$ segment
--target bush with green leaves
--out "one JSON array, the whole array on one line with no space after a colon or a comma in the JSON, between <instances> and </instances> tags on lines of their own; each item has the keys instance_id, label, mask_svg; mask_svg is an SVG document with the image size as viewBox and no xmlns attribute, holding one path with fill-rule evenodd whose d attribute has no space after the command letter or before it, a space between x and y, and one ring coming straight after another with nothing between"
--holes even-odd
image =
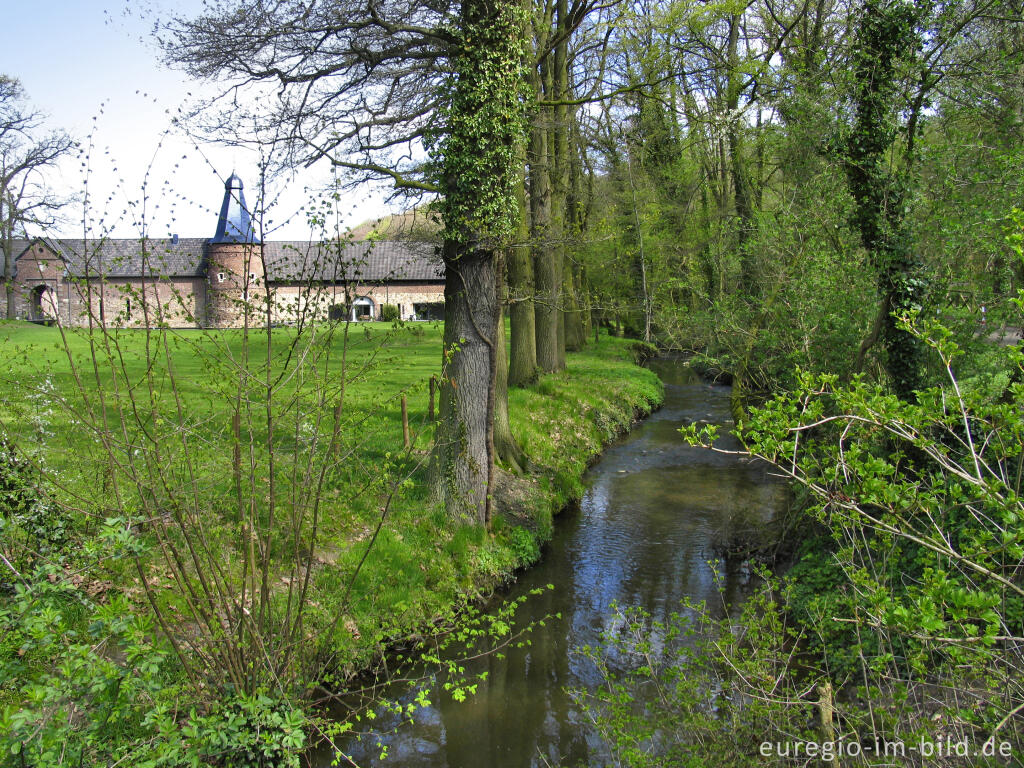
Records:
<instances>
[{"instance_id":1,"label":"bush with green leaves","mask_svg":"<svg viewBox=\"0 0 1024 768\"><path fill-rule=\"evenodd\" d=\"M153 622L133 612L123 597L98 605L58 567L46 564L21 578L11 599L0 602L0 703L0 753L16 765L43 766L112 764L127 759L134 765L155 765L153 739L176 730L171 705L178 692L167 649L154 640ZM127 733L150 735L149 746L141 752L120 736Z\"/></svg>"},{"instance_id":2,"label":"bush with green leaves","mask_svg":"<svg viewBox=\"0 0 1024 768\"><path fill-rule=\"evenodd\" d=\"M150 616L140 612L122 592L95 597L92 584L71 568L46 563L20 575L9 597L0 601L0 764L26 766L75 766L127 764L140 767L201 765L297 767L299 755L306 742L304 713L285 700L262 691L250 696L229 693L211 704L196 699L170 643ZM86 560L124 557L137 553L138 544L118 521L108 521L100 537L81 553Z\"/></svg>"},{"instance_id":3,"label":"bush with green leaves","mask_svg":"<svg viewBox=\"0 0 1024 768\"><path fill-rule=\"evenodd\" d=\"M794 568L798 591L789 607L796 608L834 682L855 694L841 709L851 731L885 738L958 740L980 744L993 739L1021 746L1024 728L1024 588L1020 576L1024 555L1024 504L1021 494L1024 471L1024 350L1008 347L989 354L990 370L963 379L957 374L963 353L948 331L936 322L905 318L901 325L931 349L946 382L919 392L911 403L859 378L844 386L832 375L802 375L796 388L752 411L743 435L748 451L765 459L807 491L809 508L831 545L807 554ZM714 430L686 429L691 439L712 440Z\"/></svg>"},{"instance_id":4,"label":"bush with green leaves","mask_svg":"<svg viewBox=\"0 0 1024 768\"><path fill-rule=\"evenodd\" d=\"M380 314L380 320L383 322L394 322L400 320L400 310L398 306L390 303L385 303L381 305Z\"/></svg>"},{"instance_id":5,"label":"bush with green leaves","mask_svg":"<svg viewBox=\"0 0 1024 768\"><path fill-rule=\"evenodd\" d=\"M748 599L738 619L713 619L705 605L686 602L665 622L653 621L645 611L613 606L614 618L598 646L585 647L580 653L597 667L602 684L589 689L577 689L570 692L582 712L595 726L612 758L610 764L648 768L703 768L710 765L732 768L765 765L759 746L772 732L795 740L820 740L821 734L815 729L820 671L807 667L799 679L791 673L792 649L801 641L798 631L788 622L782 606L784 597L769 586Z\"/></svg>"},{"instance_id":6,"label":"bush with green leaves","mask_svg":"<svg viewBox=\"0 0 1024 768\"><path fill-rule=\"evenodd\" d=\"M301 750L306 746L306 734L307 718L303 710L283 701L269 697L262 691L250 696L242 695L215 705L210 713L199 716L193 711L182 733L185 743L191 746L191 758L197 765L211 763L229 768L299 768Z\"/></svg>"},{"instance_id":7,"label":"bush with green leaves","mask_svg":"<svg viewBox=\"0 0 1024 768\"><path fill-rule=\"evenodd\" d=\"M0 569L0 583L7 581L20 570L28 567L37 557L54 554L65 546L69 533L66 515L47 499L39 490L36 483L36 473L28 459L17 452L12 444L0 437L0 553L6 560Z\"/></svg>"}]
</instances>

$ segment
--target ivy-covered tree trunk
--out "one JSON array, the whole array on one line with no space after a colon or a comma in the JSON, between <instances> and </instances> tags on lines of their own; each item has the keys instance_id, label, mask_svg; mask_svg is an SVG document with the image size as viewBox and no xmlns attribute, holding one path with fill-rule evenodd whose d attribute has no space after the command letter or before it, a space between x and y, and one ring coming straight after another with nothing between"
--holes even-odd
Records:
<instances>
[{"instance_id":1,"label":"ivy-covered tree trunk","mask_svg":"<svg viewBox=\"0 0 1024 768\"><path fill-rule=\"evenodd\" d=\"M860 349L856 368L862 363L865 350L880 336L886 351L885 365L895 392L904 399L912 399L914 390L920 387L921 351L918 339L897 327L897 318L919 307L923 287L913 250L913 240L904 216L909 184L906 172L891 168L890 152L898 130L897 116L901 106L900 77L902 66L918 49L920 43L916 30L917 13L913 5L897 0L868 0L859 21L854 61L854 100L856 111L854 126L846 147L846 172L850 189L856 203L855 222L876 274L880 305L874 329Z\"/></svg>"},{"instance_id":2,"label":"ivy-covered tree trunk","mask_svg":"<svg viewBox=\"0 0 1024 768\"><path fill-rule=\"evenodd\" d=\"M501 301L498 251L509 243L518 213L515 196L516 168L523 128L521 92L523 41L522 6L482 0L465 0L461 5L459 39L452 56L443 138L429 147L442 168L445 286L444 360L439 421L432 460L435 492L452 516L487 524L490 520L490 489L493 485L495 453L494 428L498 358Z\"/></svg>"}]
</instances>

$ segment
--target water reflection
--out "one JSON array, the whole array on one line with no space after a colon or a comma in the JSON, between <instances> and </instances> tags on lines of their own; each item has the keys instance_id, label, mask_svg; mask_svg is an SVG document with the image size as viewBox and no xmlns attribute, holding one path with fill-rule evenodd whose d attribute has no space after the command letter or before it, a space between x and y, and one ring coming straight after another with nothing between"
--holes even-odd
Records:
<instances>
[{"instance_id":1,"label":"water reflection","mask_svg":"<svg viewBox=\"0 0 1024 768\"><path fill-rule=\"evenodd\" d=\"M389 758L381 763L374 747L351 747L359 765L396 765L411 768L452 768L603 765L604 752L565 692L567 687L595 686L599 679L591 663L573 649L595 644L616 619L608 605L641 606L659 620L667 619L685 597L706 601L720 616L740 589L732 575L717 573L711 561L714 542L745 518L769 518L784 500L783 487L767 479L764 467L684 444L677 430L683 422L729 423L729 388L703 383L678 361L655 361L653 366L666 384L665 406L617 444L589 471L580 508L561 521L543 562L525 574L511 592L515 596L552 582L557 588L530 599L519 612L524 621L562 613L533 635L531 647L510 651L505 659L480 659L477 671L488 670L488 679L469 700L461 704L435 694L435 705L417 715L417 723L387 738Z\"/></svg>"}]
</instances>

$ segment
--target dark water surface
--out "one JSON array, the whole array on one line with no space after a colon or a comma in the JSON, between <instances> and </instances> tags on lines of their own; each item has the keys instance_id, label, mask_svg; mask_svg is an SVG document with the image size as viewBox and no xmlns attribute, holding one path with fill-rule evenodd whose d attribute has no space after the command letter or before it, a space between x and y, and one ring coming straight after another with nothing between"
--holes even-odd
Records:
<instances>
[{"instance_id":1,"label":"dark water surface","mask_svg":"<svg viewBox=\"0 0 1024 768\"><path fill-rule=\"evenodd\" d=\"M411 768L516 768L551 765L604 765L604 751L565 691L598 683L593 664L576 652L581 646L599 644L601 633L616 620L608 605L639 606L664 621L685 597L706 601L722 616L725 604L741 599L740 574L719 574L711 563L714 544L753 519L768 520L785 500L784 488L770 480L761 465L685 445L678 431L680 424L702 421L730 426L729 387L704 383L679 360L663 359L650 363L667 386L664 406L606 452L585 477L585 493L578 511L566 513L557 521L555 535L541 563L524 573L510 592L510 598L551 583L557 588L529 599L517 614L522 622L562 613L532 634L531 647L509 651L505 659L489 658L479 662L490 674L474 695L461 704L434 690L434 705L417 713L416 722L387 737L388 759L381 762L375 745L347 745L360 765ZM722 439L721 447L736 446Z\"/></svg>"}]
</instances>

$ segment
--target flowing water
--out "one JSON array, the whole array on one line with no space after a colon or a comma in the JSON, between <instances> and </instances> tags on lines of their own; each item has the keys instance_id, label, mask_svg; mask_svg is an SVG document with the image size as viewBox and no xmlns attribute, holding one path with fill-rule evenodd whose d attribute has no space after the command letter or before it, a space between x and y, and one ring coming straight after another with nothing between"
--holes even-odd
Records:
<instances>
[{"instance_id":1,"label":"flowing water","mask_svg":"<svg viewBox=\"0 0 1024 768\"><path fill-rule=\"evenodd\" d=\"M541 562L522 575L508 595L514 597L551 583L557 588L527 600L516 615L523 622L561 613L532 634L530 647L509 651L504 659L488 658L479 661L488 678L463 704L435 691L431 696L435 704L417 713L416 722L385 738L389 758L380 763L375 745L348 745L360 765L391 765L406 768L517 768L550 765L603 765L604 750L565 691L598 683L594 665L577 652L581 646L599 644L601 634L615 619L609 605L640 606L662 621L687 597L705 601L719 616L742 598L743 571L727 574L711 563L715 544L752 520L768 520L785 501L784 487L767 477L764 465L686 445L678 431L682 423L703 422L730 425L729 387L704 383L680 360L662 359L650 363L666 385L665 405L612 447L586 474L584 495L578 510L564 513ZM719 442L720 447L736 447L729 437Z\"/></svg>"}]
</instances>

